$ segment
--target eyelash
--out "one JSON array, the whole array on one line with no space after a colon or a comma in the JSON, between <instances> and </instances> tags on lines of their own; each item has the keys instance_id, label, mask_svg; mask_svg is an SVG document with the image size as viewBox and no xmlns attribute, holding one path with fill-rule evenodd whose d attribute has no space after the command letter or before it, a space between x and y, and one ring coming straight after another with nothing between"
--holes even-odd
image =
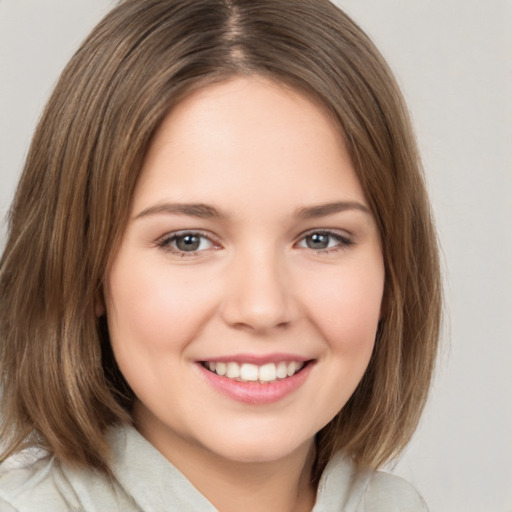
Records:
<instances>
[{"instance_id":1,"label":"eyelash","mask_svg":"<svg viewBox=\"0 0 512 512\"><path fill-rule=\"evenodd\" d=\"M354 245L354 241L348 237L341 234L335 231L318 229L313 229L301 235L297 243L297 245L301 243L306 243L307 238L316 235L325 236L332 240L333 239L337 242L335 246L330 247L313 249L315 248L304 247L303 248L312 250L319 254L324 254L331 253L346 249L353 245Z\"/></svg>"},{"instance_id":2,"label":"eyelash","mask_svg":"<svg viewBox=\"0 0 512 512\"><path fill-rule=\"evenodd\" d=\"M190 237L198 237L200 240L200 244L206 239L212 246L207 249L212 248L218 249L221 246L211 237L201 232L195 231L178 231L164 236L164 237L157 242L157 246L168 252L176 254L182 257L197 257L197 255L206 249L190 251L185 251L181 250L177 247L172 246L171 244L179 239Z\"/></svg>"},{"instance_id":3,"label":"eyelash","mask_svg":"<svg viewBox=\"0 0 512 512\"><path fill-rule=\"evenodd\" d=\"M178 231L165 236L157 242L157 246L168 252L179 255L183 258L188 257L197 257L201 252L212 248L216 249L220 248L220 244L216 242L213 238L201 232L195 231ZM344 250L353 245L354 243L351 239L334 231L328 230L323 230L315 229L302 234L298 240L294 245L305 249L309 249L319 254L325 254ZM200 238L199 245L205 240L212 246L205 249L197 249L190 251L184 251L172 245L178 240L187 237L196 237ZM331 247L321 248L301 247L301 243L307 243L307 238L316 235L325 236L332 240L334 239L337 243Z\"/></svg>"}]
</instances>

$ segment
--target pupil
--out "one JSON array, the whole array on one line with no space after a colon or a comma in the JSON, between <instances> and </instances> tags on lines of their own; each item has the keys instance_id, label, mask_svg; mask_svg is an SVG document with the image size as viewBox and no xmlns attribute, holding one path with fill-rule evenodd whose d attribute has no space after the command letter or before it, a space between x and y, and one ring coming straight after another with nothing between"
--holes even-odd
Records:
<instances>
[{"instance_id":1,"label":"pupil","mask_svg":"<svg viewBox=\"0 0 512 512\"><path fill-rule=\"evenodd\" d=\"M316 233L308 236L306 241L309 248L314 249L324 249L328 247L329 241L329 236L325 234L320 233Z\"/></svg>"},{"instance_id":2,"label":"pupil","mask_svg":"<svg viewBox=\"0 0 512 512\"><path fill-rule=\"evenodd\" d=\"M179 250L188 252L197 250L200 244L200 237L196 235L186 235L181 237L177 238L176 242L176 246L177 246Z\"/></svg>"}]
</instances>

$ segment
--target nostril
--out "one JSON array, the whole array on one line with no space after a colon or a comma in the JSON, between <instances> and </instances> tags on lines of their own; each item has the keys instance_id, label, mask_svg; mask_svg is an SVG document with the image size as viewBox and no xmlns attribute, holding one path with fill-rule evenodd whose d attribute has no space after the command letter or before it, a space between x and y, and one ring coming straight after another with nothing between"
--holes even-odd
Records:
<instances>
[{"instance_id":1,"label":"nostril","mask_svg":"<svg viewBox=\"0 0 512 512\"><path fill-rule=\"evenodd\" d=\"M290 326L290 322L280 322L275 324L270 322L263 322L250 321L246 322L237 322L229 325L232 328L241 331L245 331L253 333L261 333L263 334L269 331L280 330L285 330Z\"/></svg>"}]
</instances>

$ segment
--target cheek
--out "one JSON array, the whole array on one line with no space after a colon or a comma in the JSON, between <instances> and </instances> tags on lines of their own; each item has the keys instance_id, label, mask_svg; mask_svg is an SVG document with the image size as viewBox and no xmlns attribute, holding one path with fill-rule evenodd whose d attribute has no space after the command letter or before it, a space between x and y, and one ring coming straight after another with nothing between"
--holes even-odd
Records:
<instances>
[{"instance_id":1,"label":"cheek","mask_svg":"<svg viewBox=\"0 0 512 512\"><path fill-rule=\"evenodd\" d=\"M173 346L181 346L187 343L209 315L212 308L212 300L204 286L199 286L196 279L191 279L186 275L172 273L165 267L143 265L136 262L120 262L111 272L109 282L109 300L107 304L107 312L113 345L123 344L154 350L166 350Z\"/></svg>"},{"instance_id":2,"label":"cheek","mask_svg":"<svg viewBox=\"0 0 512 512\"><path fill-rule=\"evenodd\" d=\"M317 279L315 289L308 294L309 309L315 311L311 314L318 326L324 333L328 339L344 345L363 343L368 337L373 340L380 316L384 281L383 272L369 272L365 269L353 269L348 272L333 273L322 282Z\"/></svg>"},{"instance_id":3,"label":"cheek","mask_svg":"<svg viewBox=\"0 0 512 512\"><path fill-rule=\"evenodd\" d=\"M327 423L341 410L357 387L367 369L374 347L380 314L384 277L377 267L375 272L353 270L334 274L324 281L317 281L318 286L308 297L310 317L314 322L316 328L321 334L327 349L323 357L326 364L322 366L322 373L324 394L314 397L320 411L326 412L322 419Z\"/></svg>"}]
</instances>

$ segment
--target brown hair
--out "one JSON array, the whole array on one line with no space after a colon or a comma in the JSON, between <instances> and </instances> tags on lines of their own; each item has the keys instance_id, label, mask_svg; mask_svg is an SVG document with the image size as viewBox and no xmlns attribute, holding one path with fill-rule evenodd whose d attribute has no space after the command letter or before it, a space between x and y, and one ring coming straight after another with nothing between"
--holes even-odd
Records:
<instances>
[{"instance_id":1,"label":"brown hair","mask_svg":"<svg viewBox=\"0 0 512 512\"><path fill-rule=\"evenodd\" d=\"M170 108L193 89L237 75L257 74L293 86L320 100L335 116L344 133L357 172L379 228L386 271L383 312L372 359L360 385L344 408L317 436L319 472L335 451L342 450L358 464L375 468L399 452L414 432L427 396L437 349L441 301L437 244L412 129L398 88L385 62L367 36L345 14L327 0L129 0L121 3L96 27L66 67L39 122L11 210L10 232L0 269L1 317L2 438L8 440L4 457L29 444L41 444L65 462L108 471L108 448L104 435L111 424L130 420L131 393L112 358L105 321L94 314L111 256L123 233L136 181L153 134Z\"/></svg>"}]
</instances>

